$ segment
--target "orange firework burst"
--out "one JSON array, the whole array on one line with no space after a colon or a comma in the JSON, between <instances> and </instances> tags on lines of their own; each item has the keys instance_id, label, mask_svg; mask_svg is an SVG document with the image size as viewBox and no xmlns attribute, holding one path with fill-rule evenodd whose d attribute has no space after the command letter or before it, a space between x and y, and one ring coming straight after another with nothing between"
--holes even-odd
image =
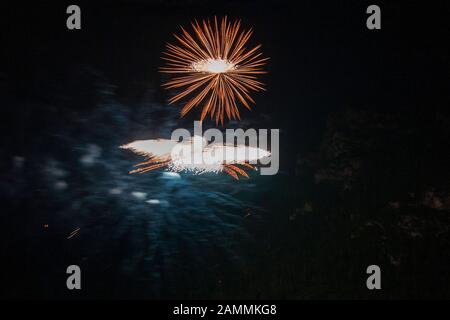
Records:
<instances>
[{"instance_id":1,"label":"orange firework burst","mask_svg":"<svg viewBox=\"0 0 450 320\"><path fill-rule=\"evenodd\" d=\"M159 68L161 72L177 75L163 85L167 89L179 89L183 90L169 100L170 105L188 96L192 96L185 104L181 112L181 116L186 115L192 108L203 104L201 122L209 112L211 118L216 118L216 125L219 121L223 124L225 113L229 119L240 119L238 103L242 103L247 109L251 110L250 103L256 103L250 95L251 91L264 90L262 83L257 80L256 75L266 73L262 68L268 58L262 58L262 53L258 53L261 44L249 50L245 47L253 32L251 29L247 31L240 29L241 25L240 21L228 22L225 16L219 25L216 17L212 23L208 20L203 20L201 24L196 21L191 23L195 36L190 35L183 27L181 35L174 35L181 45L167 44L163 57L167 62L166 67Z\"/></svg>"}]
</instances>

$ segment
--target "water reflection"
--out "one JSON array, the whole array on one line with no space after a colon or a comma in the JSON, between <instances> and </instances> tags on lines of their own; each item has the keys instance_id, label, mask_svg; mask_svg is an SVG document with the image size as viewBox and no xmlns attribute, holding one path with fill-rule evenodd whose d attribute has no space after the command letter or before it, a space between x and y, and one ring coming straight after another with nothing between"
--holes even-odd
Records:
<instances>
[{"instance_id":1,"label":"water reflection","mask_svg":"<svg viewBox=\"0 0 450 320\"><path fill-rule=\"evenodd\" d=\"M207 174L199 175L158 171L129 176L128 172L140 157L117 148L125 141L169 135L172 130L184 126L189 129L189 122L178 119L177 109L152 102L150 98L137 105L129 106L117 102L112 92L106 88L97 91L99 98L94 108L75 114L61 126L52 126L41 135L50 142L37 152L23 155L23 165L16 172L16 189L26 189L31 199L39 199L40 207L38 217L46 225L53 238L46 240L36 231L34 236L41 239L30 245L36 248L36 257L47 271L49 265L58 268L73 263L80 264L88 278L85 295L92 296L133 297L173 297L206 296L210 289L220 285L228 270L242 266L246 259L241 248L246 241L252 241L243 222L249 211L256 215L262 212L257 195L266 187L259 183L257 174L253 173L250 179L236 181L226 174ZM40 249L50 243L62 250L56 253ZM58 123L56 116L50 113L51 121ZM20 198L18 193L12 197Z\"/></svg>"}]
</instances>

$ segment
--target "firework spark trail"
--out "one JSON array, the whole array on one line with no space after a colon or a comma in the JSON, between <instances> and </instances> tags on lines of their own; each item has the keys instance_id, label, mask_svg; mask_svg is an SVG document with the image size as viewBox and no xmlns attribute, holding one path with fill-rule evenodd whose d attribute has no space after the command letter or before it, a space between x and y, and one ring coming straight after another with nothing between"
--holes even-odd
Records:
<instances>
[{"instance_id":1,"label":"firework spark trail","mask_svg":"<svg viewBox=\"0 0 450 320\"><path fill-rule=\"evenodd\" d=\"M249 177L246 171L238 165L250 169L256 169L254 165L249 164L257 162L257 160L270 156L270 152L260 148L241 145L236 146L216 144L208 144L203 138L195 136L194 138L189 140L180 142L166 139L146 140L138 140L122 146L121 148L130 150L140 155L147 157L145 161L134 165L140 168L130 171L130 173L142 173L159 168L165 167L174 172L188 171L200 174L207 172L225 172L235 179L239 180L239 175ZM199 142L200 148L196 147L195 138ZM200 162L195 160L200 158Z\"/></svg>"},{"instance_id":2,"label":"firework spark trail","mask_svg":"<svg viewBox=\"0 0 450 320\"><path fill-rule=\"evenodd\" d=\"M65 239L70 239L76 235L80 230L79 226L78 228L77 228L73 231L72 231L68 237Z\"/></svg>"},{"instance_id":3,"label":"firework spark trail","mask_svg":"<svg viewBox=\"0 0 450 320\"><path fill-rule=\"evenodd\" d=\"M207 114L216 119L216 125L219 121L223 124L225 114L230 119L241 119L238 107L239 102L244 105L247 109L251 110L250 103L256 104L250 95L251 91L265 90L262 83L257 80L257 75L266 73L262 68L269 58L262 58L262 53L258 53L261 44L247 51L246 45L253 32L252 30L242 30L240 21L229 22L225 16L219 25L216 16L213 23L208 20L204 20L200 23L196 21L191 23L195 36L191 35L181 26L182 34L173 36L179 41L179 45L167 44L162 58L167 61L166 67L159 68L161 72L176 75L163 85L166 89L179 89L183 90L168 101L171 104L189 96L193 96L184 105L181 112L181 116L185 115L193 108L203 103L203 107L200 120L203 121Z\"/></svg>"}]
</instances>

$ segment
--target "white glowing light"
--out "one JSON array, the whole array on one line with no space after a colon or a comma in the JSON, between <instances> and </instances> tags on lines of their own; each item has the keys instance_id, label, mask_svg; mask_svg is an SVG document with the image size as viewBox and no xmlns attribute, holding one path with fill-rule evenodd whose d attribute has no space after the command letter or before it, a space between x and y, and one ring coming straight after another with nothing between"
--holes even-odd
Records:
<instances>
[{"instance_id":1,"label":"white glowing light","mask_svg":"<svg viewBox=\"0 0 450 320\"><path fill-rule=\"evenodd\" d=\"M129 149L138 154L146 156L150 154L157 157L162 157L166 155L171 153L172 148L177 144L177 141L164 139L157 139L153 140L137 140L121 147L125 149Z\"/></svg>"},{"instance_id":2,"label":"white glowing light","mask_svg":"<svg viewBox=\"0 0 450 320\"><path fill-rule=\"evenodd\" d=\"M164 178L167 179L180 179L181 177L179 173L175 172L164 172L163 175Z\"/></svg>"},{"instance_id":3,"label":"white glowing light","mask_svg":"<svg viewBox=\"0 0 450 320\"><path fill-rule=\"evenodd\" d=\"M131 194L137 199L142 200L146 198L147 194L148 193L136 191L133 191Z\"/></svg>"},{"instance_id":4,"label":"white glowing light","mask_svg":"<svg viewBox=\"0 0 450 320\"><path fill-rule=\"evenodd\" d=\"M235 65L227 60L221 59L214 59L208 58L210 59L203 60L196 62L192 63L192 69L199 72L217 73L225 73L231 71L235 69Z\"/></svg>"},{"instance_id":5,"label":"white glowing light","mask_svg":"<svg viewBox=\"0 0 450 320\"><path fill-rule=\"evenodd\" d=\"M138 166L149 165L145 167L131 171L132 173L137 172L144 172L161 167L167 167L169 171L173 172L188 171L197 174L208 172L219 173L217 172L225 171L230 174L230 170L235 171L244 176L243 170L235 167L235 165L246 165L253 168L250 164L257 163L258 160L270 156L270 152L260 148L243 145L226 145L213 143L209 144L203 137L195 136L191 139L179 142L172 140L163 139L151 140L141 140L130 143L120 147L125 149L129 149L138 154L148 157L147 161L137 165Z\"/></svg>"}]
</instances>

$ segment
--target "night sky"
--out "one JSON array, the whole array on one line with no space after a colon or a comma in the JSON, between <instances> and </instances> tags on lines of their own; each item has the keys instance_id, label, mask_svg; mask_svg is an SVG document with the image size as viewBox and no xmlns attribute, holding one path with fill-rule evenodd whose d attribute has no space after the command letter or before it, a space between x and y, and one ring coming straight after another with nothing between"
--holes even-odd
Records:
<instances>
[{"instance_id":1,"label":"night sky","mask_svg":"<svg viewBox=\"0 0 450 320\"><path fill-rule=\"evenodd\" d=\"M449 93L449 29L450 4L442 0L429 5L422 1L389 2L357 1L302 1L296 4L283 1L212 1L200 0L144 1L115 1L1 3L0 95L1 99L0 196L3 204L0 215L1 298L241 299L349 299L450 298L450 177L448 149L450 132ZM173 34L194 20L225 15L254 30L250 44L261 44L264 56L271 57L261 78L268 91L254 93L254 111L241 111L242 121L226 121L222 128L280 128L280 172L274 176L251 175L250 179L234 180L225 174L169 175L162 169L141 175L127 174L141 158L117 147L137 139L168 138L175 128L190 128L201 112L197 110L180 119L181 104L167 105L171 94L160 86L166 77L157 71L166 42L174 42ZM82 268L82 291L69 291L66 287L66 268L73 263ZM373 263L382 269L382 291L366 289L366 268ZM79 4L82 14L82 30L66 29L66 7L71 4ZM382 13L382 30L366 29L366 7L378 3ZM205 127L215 127L215 122L207 120Z\"/></svg>"}]
</instances>

